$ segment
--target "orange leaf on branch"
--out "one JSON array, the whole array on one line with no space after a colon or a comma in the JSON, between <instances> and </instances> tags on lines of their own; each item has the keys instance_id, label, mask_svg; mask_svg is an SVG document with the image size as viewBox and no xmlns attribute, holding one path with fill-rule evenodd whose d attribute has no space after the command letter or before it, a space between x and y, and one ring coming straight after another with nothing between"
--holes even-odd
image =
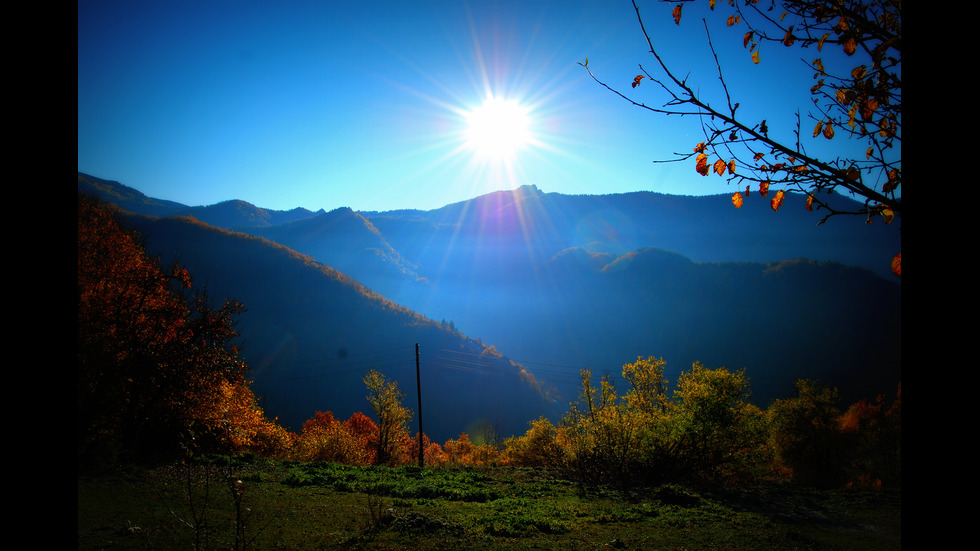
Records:
<instances>
[{"instance_id":1,"label":"orange leaf on branch","mask_svg":"<svg viewBox=\"0 0 980 551\"><path fill-rule=\"evenodd\" d=\"M782 41L783 44L788 47L793 45L795 38L792 33L792 25L785 35Z\"/></svg>"},{"instance_id":2,"label":"orange leaf on branch","mask_svg":"<svg viewBox=\"0 0 980 551\"><path fill-rule=\"evenodd\" d=\"M778 212L779 207L782 205L784 199L785 193L783 190L778 190L775 195L771 202L771 207L774 211Z\"/></svg>"},{"instance_id":3,"label":"orange leaf on branch","mask_svg":"<svg viewBox=\"0 0 980 551\"><path fill-rule=\"evenodd\" d=\"M726 169L726 164L723 160L719 159L714 163L713 167L714 171L720 176L723 176Z\"/></svg>"},{"instance_id":4,"label":"orange leaf on branch","mask_svg":"<svg viewBox=\"0 0 980 551\"><path fill-rule=\"evenodd\" d=\"M709 169L707 162L708 156L704 153L700 153L697 157L697 161L696 168L697 172L703 176L707 176Z\"/></svg>"},{"instance_id":5,"label":"orange leaf on branch","mask_svg":"<svg viewBox=\"0 0 980 551\"><path fill-rule=\"evenodd\" d=\"M823 130L823 136L828 140L834 138L834 131L832 123L828 121Z\"/></svg>"},{"instance_id":6,"label":"orange leaf on branch","mask_svg":"<svg viewBox=\"0 0 980 551\"><path fill-rule=\"evenodd\" d=\"M741 193L737 192L735 192L732 197L732 202L736 209L737 208L741 208L741 207L743 203L743 197Z\"/></svg>"},{"instance_id":7,"label":"orange leaf on branch","mask_svg":"<svg viewBox=\"0 0 980 551\"><path fill-rule=\"evenodd\" d=\"M759 191L764 199L767 195L770 184L771 183L768 180L760 182L759 187Z\"/></svg>"},{"instance_id":8,"label":"orange leaf on branch","mask_svg":"<svg viewBox=\"0 0 980 551\"><path fill-rule=\"evenodd\" d=\"M818 41L817 46L818 51L821 51L824 43L827 38L829 37L829 33L825 33Z\"/></svg>"},{"instance_id":9,"label":"orange leaf on branch","mask_svg":"<svg viewBox=\"0 0 980 551\"><path fill-rule=\"evenodd\" d=\"M680 5L675 6L675 7L672 13L675 23L675 24L679 25L682 13L682 5L678 4Z\"/></svg>"},{"instance_id":10,"label":"orange leaf on branch","mask_svg":"<svg viewBox=\"0 0 980 551\"><path fill-rule=\"evenodd\" d=\"M632 83L632 87L635 88L640 85L641 80L645 77L642 75L637 75Z\"/></svg>"},{"instance_id":11,"label":"orange leaf on branch","mask_svg":"<svg viewBox=\"0 0 980 551\"><path fill-rule=\"evenodd\" d=\"M887 224L889 224L893 221L894 217L894 211L891 209L886 207L881 210L881 214Z\"/></svg>"},{"instance_id":12,"label":"orange leaf on branch","mask_svg":"<svg viewBox=\"0 0 980 551\"><path fill-rule=\"evenodd\" d=\"M901 253L899 253L891 260L891 268L893 273L900 277L901 277Z\"/></svg>"}]
</instances>

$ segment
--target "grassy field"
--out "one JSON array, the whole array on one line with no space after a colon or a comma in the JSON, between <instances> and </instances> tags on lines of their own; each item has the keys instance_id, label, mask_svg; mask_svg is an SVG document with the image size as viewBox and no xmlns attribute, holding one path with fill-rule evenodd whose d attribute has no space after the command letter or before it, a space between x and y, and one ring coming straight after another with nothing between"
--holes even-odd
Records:
<instances>
[{"instance_id":1,"label":"grassy field","mask_svg":"<svg viewBox=\"0 0 980 551\"><path fill-rule=\"evenodd\" d=\"M333 464L230 460L223 458L208 464L175 465L153 469L132 469L111 475L78 477L78 550L120 549L381 549L552 549L571 550L826 549L901 549L901 491L860 489L820 491L779 486L745 488L736 490L696 489L673 485L627 491L601 487L584 488L545 470L501 467L480 469L352 467Z\"/></svg>"}]
</instances>

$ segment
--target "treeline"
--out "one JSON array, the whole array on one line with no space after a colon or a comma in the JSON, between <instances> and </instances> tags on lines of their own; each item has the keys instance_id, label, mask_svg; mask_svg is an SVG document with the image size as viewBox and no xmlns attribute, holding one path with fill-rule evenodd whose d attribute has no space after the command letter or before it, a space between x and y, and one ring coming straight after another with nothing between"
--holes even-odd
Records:
<instances>
[{"instance_id":1,"label":"treeline","mask_svg":"<svg viewBox=\"0 0 980 551\"><path fill-rule=\"evenodd\" d=\"M239 354L234 320L244 307L231 299L217 305L204 291L192 292L190 275L178 265L167 267L147 257L138 237L122 227L111 208L80 195L78 229L78 458L80 467L102 466L122 461L161 461L197 452L250 453L307 461L325 461L361 465L417 464L420 445L408 428L413 415L396 383L373 370L363 380L372 417L358 412L342 422L328 411L315 413L296 435L266 417L250 387L245 364ZM461 435L440 445L421 436L424 465L501 465L549 467L584 483L635 485L677 481L734 484L765 480L790 481L819 486L862 484L901 486L901 386L893 400L859 401L842 411L837 391L812 381L798 381L794 397L774 401L766 411L750 403L750 384L744 373L695 364L672 385L664 377L665 361L650 356L622 366L623 389L617 389L608 375L595 383L587 370L581 373L580 395L557 424L543 417L531 423L525 434L502 439L497 435Z\"/></svg>"},{"instance_id":2,"label":"treeline","mask_svg":"<svg viewBox=\"0 0 980 551\"><path fill-rule=\"evenodd\" d=\"M589 372L582 372L581 394L557 426L545 417L532 422L526 433L499 441L482 437L475 443L464 433L442 445L423 439L424 464L428 466L460 465L469 466L511 465L555 468L569 477L588 484L647 485L680 481L726 485L767 481L788 481L820 487L901 485L901 389L890 404L881 395L873 402L862 400L841 411L837 391L806 380L797 381L795 397L774 401L766 411L749 402L749 384L743 372L706 368L699 364L680 374L674 391L668 394L668 382L663 376L664 360L648 356L622 368L629 388L621 397L607 376L594 386ZM359 412L342 422L329 413L318 412L295 437L292 457L306 461L321 460L349 464L415 464L418 459L418 440L409 434L408 423L413 413L400 404L403 397L395 384L374 371L365 379L374 416L379 423Z\"/></svg>"}]
</instances>

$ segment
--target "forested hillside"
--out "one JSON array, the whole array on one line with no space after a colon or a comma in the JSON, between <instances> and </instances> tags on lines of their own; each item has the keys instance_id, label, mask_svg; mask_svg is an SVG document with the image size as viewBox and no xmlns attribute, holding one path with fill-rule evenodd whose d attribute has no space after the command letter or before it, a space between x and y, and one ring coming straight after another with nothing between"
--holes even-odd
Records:
<instances>
[{"instance_id":1,"label":"forested hillside","mask_svg":"<svg viewBox=\"0 0 980 551\"><path fill-rule=\"evenodd\" d=\"M317 410L331 410L343 418L365 407L361 380L370 368L381 370L415 395L415 343L421 344L422 386L426 433L443 440L471 427L490 422L511 433L522 429L527 420L549 412L550 405L537 385L516 365L483 344L395 304L334 269L270 241L209 226L189 218L148 218L131 216L127 220L140 232L151 255L178 261L216 296L232 296L247 306L240 318L239 330L244 338L242 353L250 365L255 391L263 398L266 409L294 431Z\"/></svg>"}]
</instances>

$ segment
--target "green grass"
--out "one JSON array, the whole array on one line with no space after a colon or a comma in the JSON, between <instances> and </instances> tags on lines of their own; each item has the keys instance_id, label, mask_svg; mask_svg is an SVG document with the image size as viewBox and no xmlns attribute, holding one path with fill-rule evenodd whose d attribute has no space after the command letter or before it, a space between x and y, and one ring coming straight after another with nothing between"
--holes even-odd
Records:
<instances>
[{"instance_id":1,"label":"green grass","mask_svg":"<svg viewBox=\"0 0 980 551\"><path fill-rule=\"evenodd\" d=\"M728 490L698 490L675 485L624 492L610 488L583 488L542 469L503 468L481 469L355 467L322 463L271 462L259 459L231 464L226 458L209 464L177 465L152 469L133 469L105 476L78 478L78 546L79 550L112 549L481 549L560 549L564 551L610 549L692 550L705 549L901 549L901 493L893 490L851 490L821 491L775 486ZM227 476L242 481L237 508Z\"/></svg>"}]
</instances>

